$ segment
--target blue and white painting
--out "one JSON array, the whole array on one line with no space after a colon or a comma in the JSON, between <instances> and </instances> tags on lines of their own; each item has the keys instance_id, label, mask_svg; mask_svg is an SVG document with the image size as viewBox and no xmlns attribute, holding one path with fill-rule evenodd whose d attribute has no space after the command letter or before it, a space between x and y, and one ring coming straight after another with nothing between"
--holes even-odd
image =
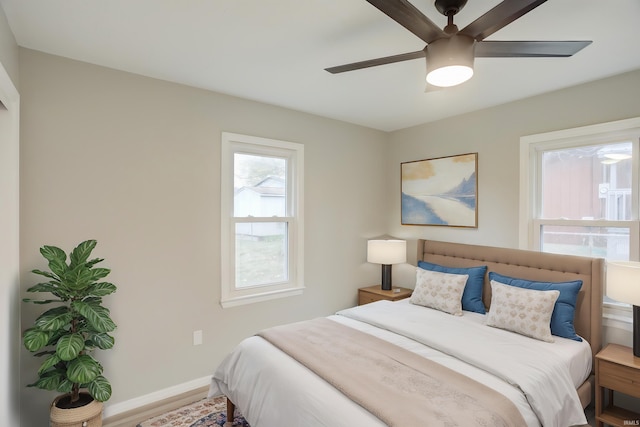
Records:
<instances>
[{"instance_id":1,"label":"blue and white painting","mask_svg":"<svg viewBox=\"0 0 640 427\"><path fill-rule=\"evenodd\" d=\"M435 225L465 227L477 227L477 153L472 153L448 157L401 163L401 189L402 193L401 208L401 220L403 225Z\"/></svg>"}]
</instances>

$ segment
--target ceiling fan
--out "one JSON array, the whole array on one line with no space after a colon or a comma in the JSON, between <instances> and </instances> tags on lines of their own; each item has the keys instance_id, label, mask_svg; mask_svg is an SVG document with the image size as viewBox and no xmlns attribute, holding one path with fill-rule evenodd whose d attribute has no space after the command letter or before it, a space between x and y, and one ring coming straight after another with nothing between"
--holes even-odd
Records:
<instances>
[{"instance_id":1,"label":"ceiling fan","mask_svg":"<svg viewBox=\"0 0 640 427\"><path fill-rule=\"evenodd\" d=\"M426 58L427 68L427 82L433 86L447 87L462 83L472 77L474 57L492 57L496 58L515 57L570 57L591 43L591 41L485 41L484 39L532 10L547 0L505 0L460 30L453 22L453 18L466 4L468 0L435 0L435 8L448 19L447 25L442 30L407 0L366 0L371 4L428 44L423 50L358 62L328 68L324 70L334 74L419 58Z\"/></svg>"}]
</instances>

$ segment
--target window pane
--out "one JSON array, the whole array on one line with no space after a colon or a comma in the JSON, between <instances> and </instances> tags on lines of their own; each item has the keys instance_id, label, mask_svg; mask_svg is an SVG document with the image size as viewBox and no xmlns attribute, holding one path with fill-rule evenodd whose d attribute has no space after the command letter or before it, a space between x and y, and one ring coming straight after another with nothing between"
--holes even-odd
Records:
<instances>
[{"instance_id":1,"label":"window pane","mask_svg":"<svg viewBox=\"0 0 640 427\"><path fill-rule=\"evenodd\" d=\"M234 158L234 216L239 217L255 216L254 217L286 216L286 159L283 158L235 153Z\"/></svg>"},{"instance_id":2,"label":"window pane","mask_svg":"<svg viewBox=\"0 0 640 427\"><path fill-rule=\"evenodd\" d=\"M288 253L287 222L255 222L253 223L236 223L236 288L273 284L288 281Z\"/></svg>"},{"instance_id":3,"label":"window pane","mask_svg":"<svg viewBox=\"0 0 640 427\"><path fill-rule=\"evenodd\" d=\"M542 218L625 220L631 220L632 146L631 141L621 143L607 144L564 149L544 152L542 156Z\"/></svg>"},{"instance_id":4,"label":"window pane","mask_svg":"<svg viewBox=\"0 0 640 427\"><path fill-rule=\"evenodd\" d=\"M564 254L605 258L609 260L629 260L629 229L621 227L598 227L576 226L559 226L543 225L541 229L541 251Z\"/></svg>"}]
</instances>

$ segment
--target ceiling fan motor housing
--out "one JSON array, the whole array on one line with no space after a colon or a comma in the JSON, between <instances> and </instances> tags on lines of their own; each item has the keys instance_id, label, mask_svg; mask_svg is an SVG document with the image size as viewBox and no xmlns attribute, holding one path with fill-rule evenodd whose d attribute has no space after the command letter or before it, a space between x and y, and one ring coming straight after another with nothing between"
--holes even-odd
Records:
<instances>
[{"instance_id":1,"label":"ceiling fan motor housing","mask_svg":"<svg viewBox=\"0 0 640 427\"><path fill-rule=\"evenodd\" d=\"M431 43L425 48L427 71L427 81L431 84L438 86L448 86L460 83L440 83L434 80L436 73L441 72L445 72L446 67L452 67L459 70L467 68L466 72L473 74L473 68L474 62L476 41L472 37L460 34L456 34L446 38L441 38ZM450 73L453 68L449 68Z\"/></svg>"},{"instance_id":2,"label":"ceiling fan motor housing","mask_svg":"<svg viewBox=\"0 0 640 427\"><path fill-rule=\"evenodd\" d=\"M476 41L471 37L460 34L456 34L450 37L441 38L431 43L425 48L426 52L427 68L429 70L452 65L465 65L473 68Z\"/></svg>"}]
</instances>

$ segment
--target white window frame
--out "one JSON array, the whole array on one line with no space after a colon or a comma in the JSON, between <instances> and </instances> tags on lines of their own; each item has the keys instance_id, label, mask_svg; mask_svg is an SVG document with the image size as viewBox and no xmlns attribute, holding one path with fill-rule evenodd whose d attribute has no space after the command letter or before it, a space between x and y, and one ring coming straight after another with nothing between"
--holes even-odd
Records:
<instances>
[{"instance_id":1,"label":"white window frame","mask_svg":"<svg viewBox=\"0 0 640 427\"><path fill-rule=\"evenodd\" d=\"M296 143L233 133L223 132L221 139L221 295L220 305L224 308L302 294L304 287L304 194L304 145ZM279 283L252 287L236 288L235 281L235 231L237 222L266 222L274 221L287 223L288 280ZM287 158L287 217L234 217L234 153L252 154L263 156L271 156Z\"/></svg>"},{"instance_id":2,"label":"white window frame","mask_svg":"<svg viewBox=\"0 0 640 427\"><path fill-rule=\"evenodd\" d=\"M520 249L540 250L540 230L543 225L553 225L620 226L630 229L630 260L640 261L640 247L639 194L640 190L639 159L640 117L629 119L520 137L520 160L519 245ZM541 207L537 203L541 195L541 175L539 169L543 152L552 149L569 148L610 142L617 139L628 139L633 141L633 160L632 219L628 221L568 220L548 219L541 219ZM619 328L621 323L626 324L623 328L628 329L632 318L630 305L604 302L604 317Z\"/></svg>"}]
</instances>

